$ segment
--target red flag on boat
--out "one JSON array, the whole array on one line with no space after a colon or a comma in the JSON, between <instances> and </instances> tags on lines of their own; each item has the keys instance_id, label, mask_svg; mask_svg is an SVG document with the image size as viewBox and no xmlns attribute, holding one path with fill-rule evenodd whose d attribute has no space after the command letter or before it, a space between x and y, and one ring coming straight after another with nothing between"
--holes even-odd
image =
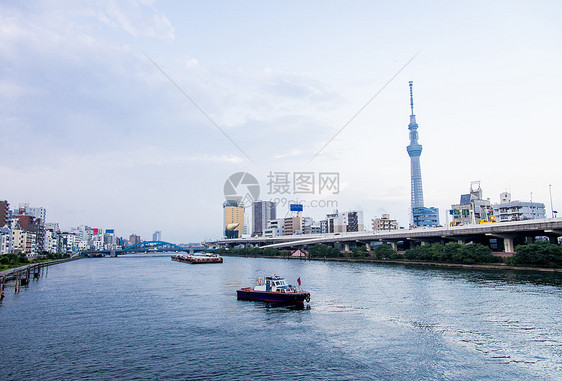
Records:
<instances>
[{"instance_id":1,"label":"red flag on boat","mask_svg":"<svg viewBox=\"0 0 562 381\"><path fill-rule=\"evenodd\" d=\"M301 284L300 276L297 280L299 287Z\"/></svg>"}]
</instances>

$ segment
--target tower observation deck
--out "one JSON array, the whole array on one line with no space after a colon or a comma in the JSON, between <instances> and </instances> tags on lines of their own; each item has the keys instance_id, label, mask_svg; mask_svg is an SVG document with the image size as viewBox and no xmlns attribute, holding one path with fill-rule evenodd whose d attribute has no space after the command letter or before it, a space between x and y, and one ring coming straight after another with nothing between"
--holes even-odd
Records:
<instances>
[{"instance_id":1,"label":"tower observation deck","mask_svg":"<svg viewBox=\"0 0 562 381\"><path fill-rule=\"evenodd\" d=\"M422 145L418 143L418 131L417 133L418 126L413 108L413 82L409 81L410 93L410 104L411 108L410 123L408 127L409 131L410 143L406 148L411 160L411 209L422 207L424 206L422 182L420 162L420 157L422 150Z\"/></svg>"}]
</instances>

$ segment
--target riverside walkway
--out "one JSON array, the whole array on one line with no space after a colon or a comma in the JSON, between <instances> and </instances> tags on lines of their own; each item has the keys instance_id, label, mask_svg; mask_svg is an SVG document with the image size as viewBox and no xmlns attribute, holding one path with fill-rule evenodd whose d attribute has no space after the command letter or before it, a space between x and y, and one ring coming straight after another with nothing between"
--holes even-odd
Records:
<instances>
[{"instance_id":1,"label":"riverside walkway","mask_svg":"<svg viewBox=\"0 0 562 381\"><path fill-rule=\"evenodd\" d=\"M74 257L72 258L68 258L50 261L35 263L30 264L6 270L0 272L0 300L4 295L5 285L9 282L14 281L14 290L17 294L21 288L29 283L31 279L38 279L43 274L48 266L75 260L80 259L80 257Z\"/></svg>"}]
</instances>

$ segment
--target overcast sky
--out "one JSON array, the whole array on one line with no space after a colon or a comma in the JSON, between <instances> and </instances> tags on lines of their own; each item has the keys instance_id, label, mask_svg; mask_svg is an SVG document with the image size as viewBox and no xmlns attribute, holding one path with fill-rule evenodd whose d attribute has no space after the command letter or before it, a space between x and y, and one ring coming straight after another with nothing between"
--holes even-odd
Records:
<instances>
[{"instance_id":1,"label":"overcast sky","mask_svg":"<svg viewBox=\"0 0 562 381\"><path fill-rule=\"evenodd\" d=\"M314 173L317 183L320 172L339 172L339 194L310 194L282 194L287 199L336 201L339 210L362 209L369 229L371 219L387 212L407 227L410 202L410 163L408 155L409 81L414 81L414 98L422 151L421 164L425 205L439 207L444 222L446 210L469 190L471 181L480 180L485 197L497 203L501 192L510 191L514 200L544 202L550 217L549 184L555 209L562 210L562 177L560 147L562 140L562 30L560 1L275 1L0 1L0 198L15 207L24 202L47 208L47 222L59 222L64 230L81 224L114 229L118 235L138 234L149 240L154 230L161 230L163 239L178 243L198 241L221 236L224 181L235 172L249 172L259 180L262 200L281 196L269 193L268 173ZM305 207L305 214L318 219L333 208ZM278 209L278 216L286 216L287 207Z\"/></svg>"}]
</instances>

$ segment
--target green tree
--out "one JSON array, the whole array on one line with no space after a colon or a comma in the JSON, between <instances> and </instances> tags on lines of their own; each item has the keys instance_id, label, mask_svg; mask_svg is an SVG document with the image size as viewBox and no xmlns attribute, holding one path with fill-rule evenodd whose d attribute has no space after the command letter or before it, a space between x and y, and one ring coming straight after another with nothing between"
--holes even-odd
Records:
<instances>
[{"instance_id":1,"label":"green tree","mask_svg":"<svg viewBox=\"0 0 562 381\"><path fill-rule=\"evenodd\" d=\"M377 259L394 259L397 254L390 244L382 244L381 245L377 245L373 250Z\"/></svg>"},{"instance_id":2,"label":"green tree","mask_svg":"<svg viewBox=\"0 0 562 381\"><path fill-rule=\"evenodd\" d=\"M562 248L558 245L543 241L539 241L535 243L524 245L519 245L515 247L516 252L510 259L510 263L514 265L524 265L555 268L562 267Z\"/></svg>"},{"instance_id":3,"label":"green tree","mask_svg":"<svg viewBox=\"0 0 562 381\"><path fill-rule=\"evenodd\" d=\"M356 258L363 258L367 256L367 251L365 246L358 246L352 249L352 256Z\"/></svg>"}]
</instances>

